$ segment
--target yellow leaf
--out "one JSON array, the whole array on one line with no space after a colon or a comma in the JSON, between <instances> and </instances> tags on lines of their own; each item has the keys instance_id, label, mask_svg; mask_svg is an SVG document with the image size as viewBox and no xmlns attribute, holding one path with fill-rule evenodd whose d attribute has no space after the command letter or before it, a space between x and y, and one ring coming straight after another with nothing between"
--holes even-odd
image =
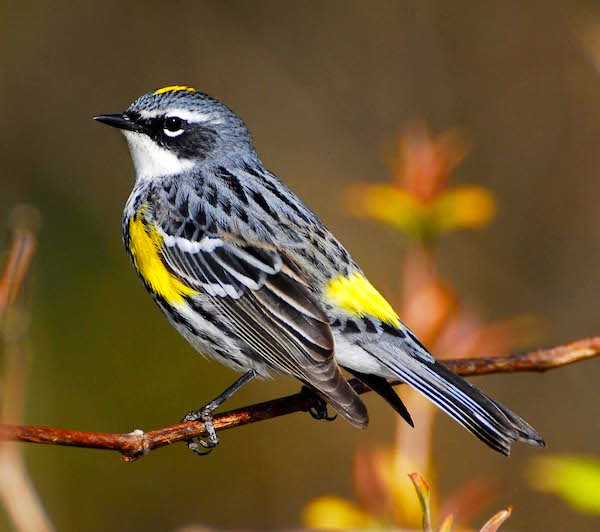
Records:
<instances>
[{"instance_id":1,"label":"yellow leaf","mask_svg":"<svg viewBox=\"0 0 600 532\"><path fill-rule=\"evenodd\" d=\"M452 527L454 518L453 514L449 514L445 519L440 527L438 532L451 532Z\"/></svg>"},{"instance_id":2,"label":"yellow leaf","mask_svg":"<svg viewBox=\"0 0 600 532\"><path fill-rule=\"evenodd\" d=\"M528 472L530 483L538 490L558 495L578 511L593 514L600 514L600 462L596 459L573 455L560 456L556 455L537 458L532 464Z\"/></svg>"},{"instance_id":3,"label":"yellow leaf","mask_svg":"<svg viewBox=\"0 0 600 532\"><path fill-rule=\"evenodd\" d=\"M346 206L350 213L356 217L376 220L393 226L397 229L414 236L426 239L437 236L439 233L459 229L475 229L483 227L491 222L495 216L497 209L493 195L486 188L475 186L465 186L455 187L427 202L423 202L409 192L391 185L380 184L374 185L357 183L350 186L346 194Z\"/></svg>"},{"instance_id":4,"label":"yellow leaf","mask_svg":"<svg viewBox=\"0 0 600 532\"><path fill-rule=\"evenodd\" d=\"M361 509L352 503L344 499L332 496L323 496L312 501L303 509L303 521L305 526L311 529L335 530L368 528L374 524L371 517Z\"/></svg>"},{"instance_id":5,"label":"yellow leaf","mask_svg":"<svg viewBox=\"0 0 600 532\"><path fill-rule=\"evenodd\" d=\"M477 229L487 226L494 218L497 210L495 199L489 190L483 187L475 186L461 186L450 189L436 199L431 206L431 217L440 232L466 228Z\"/></svg>"},{"instance_id":6,"label":"yellow leaf","mask_svg":"<svg viewBox=\"0 0 600 532\"><path fill-rule=\"evenodd\" d=\"M357 217L377 220L394 226L406 232L413 232L420 222L422 217L422 207L416 198L406 191L390 185L379 184L371 185L357 183L350 186L346 194L346 205L351 214Z\"/></svg>"},{"instance_id":7,"label":"yellow leaf","mask_svg":"<svg viewBox=\"0 0 600 532\"><path fill-rule=\"evenodd\" d=\"M392 511L396 523L407 528L416 528L422 521L422 510L418 499L415 495L414 486L409 476L409 472L423 467L423 463L413 456L405 454L397 450L378 450L375 455L375 465L378 477L385 487L385 491L392 496Z\"/></svg>"}]
</instances>

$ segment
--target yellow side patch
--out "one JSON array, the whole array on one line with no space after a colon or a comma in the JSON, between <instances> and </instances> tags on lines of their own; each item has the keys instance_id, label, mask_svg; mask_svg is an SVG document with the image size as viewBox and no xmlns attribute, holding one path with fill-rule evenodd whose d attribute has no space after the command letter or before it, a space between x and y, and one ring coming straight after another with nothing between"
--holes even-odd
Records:
<instances>
[{"instance_id":1,"label":"yellow side patch","mask_svg":"<svg viewBox=\"0 0 600 532\"><path fill-rule=\"evenodd\" d=\"M173 86L169 86L161 88L157 90L152 94L154 95L158 95L163 94L169 92L175 92L182 91L193 92L197 92L194 88L186 86L175 85Z\"/></svg>"},{"instance_id":2,"label":"yellow side patch","mask_svg":"<svg viewBox=\"0 0 600 532\"><path fill-rule=\"evenodd\" d=\"M142 210L131 219L129 224L130 248L135 267L147 284L151 287L152 291L164 298L169 303L178 303L182 301L184 296L192 295L196 292L181 282L166 269L159 254L164 241L157 230L145 223L141 217Z\"/></svg>"},{"instance_id":3,"label":"yellow side patch","mask_svg":"<svg viewBox=\"0 0 600 532\"><path fill-rule=\"evenodd\" d=\"M326 286L324 292L326 298L333 304L354 316L359 317L371 316L398 328L401 327L399 318L391 306L385 299L371 284L362 274L356 272L347 277L342 276L332 279Z\"/></svg>"}]
</instances>

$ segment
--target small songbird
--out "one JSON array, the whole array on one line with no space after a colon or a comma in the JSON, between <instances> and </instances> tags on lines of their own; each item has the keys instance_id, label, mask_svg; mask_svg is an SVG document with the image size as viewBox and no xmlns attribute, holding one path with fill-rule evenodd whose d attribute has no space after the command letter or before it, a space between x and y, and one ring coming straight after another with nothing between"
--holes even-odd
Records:
<instances>
[{"instance_id":1,"label":"small songbird","mask_svg":"<svg viewBox=\"0 0 600 532\"><path fill-rule=\"evenodd\" d=\"M224 104L187 86L169 86L142 96L121 113L96 116L95 120L120 129L127 140L137 179L124 211L122 233L125 247L142 281L166 317L198 352L212 357L244 375L217 398L183 419L204 421L209 438L198 442L209 450L219 442L212 421L215 409L253 378L281 374L293 376L320 398L322 406L312 413L317 417L327 417L327 403L352 425L363 428L369 423L366 407L341 372L345 369L381 396L412 426L411 416L387 380L398 379L412 386L490 447L508 456L512 443L518 440L543 447L544 441L529 424L438 362L401 321L392 307L373 286L345 248L302 201L280 179L266 169L256 153L251 135L243 121ZM204 455L196 442L187 442L191 450Z\"/></svg>"}]
</instances>

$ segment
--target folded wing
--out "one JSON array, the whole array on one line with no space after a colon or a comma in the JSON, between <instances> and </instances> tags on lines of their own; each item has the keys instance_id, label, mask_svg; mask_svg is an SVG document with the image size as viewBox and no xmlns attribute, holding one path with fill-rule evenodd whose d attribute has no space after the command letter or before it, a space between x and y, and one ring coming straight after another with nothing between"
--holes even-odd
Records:
<instances>
[{"instance_id":1,"label":"folded wing","mask_svg":"<svg viewBox=\"0 0 600 532\"><path fill-rule=\"evenodd\" d=\"M328 319L301 277L291 264L274 249L256 242L231 242L223 235L201 234L194 240L168 234L164 228L160 228L163 243L160 255L167 269L182 282L196 291L208 294L214 306L235 328L256 357L260 357L276 370L293 376L312 388L354 426L365 427L368 420L365 406L343 376L334 358L334 341Z\"/></svg>"}]
</instances>

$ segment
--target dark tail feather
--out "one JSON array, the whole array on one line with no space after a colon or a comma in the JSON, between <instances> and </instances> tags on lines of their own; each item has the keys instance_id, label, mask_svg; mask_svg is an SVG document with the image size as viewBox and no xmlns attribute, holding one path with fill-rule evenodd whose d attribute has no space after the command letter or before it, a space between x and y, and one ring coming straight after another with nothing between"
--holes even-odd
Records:
<instances>
[{"instance_id":1,"label":"dark tail feather","mask_svg":"<svg viewBox=\"0 0 600 532\"><path fill-rule=\"evenodd\" d=\"M542 447L546 446L545 442L535 430L535 429L524 420L498 402L488 396L486 396L497 406L512 423L519 436L519 441Z\"/></svg>"},{"instance_id":2,"label":"dark tail feather","mask_svg":"<svg viewBox=\"0 0 600 532\"><path fill-rule=\"evenodd\" d=\"M543 447L544 442L534 429L518 416L495 401L440 363L427 361L405 353L389 356L370 351L375 356L398 377L418 390L445 412L490 447L505 455L509 455L512 443L522 441Z\"/></svg>"},{"instance_id":3,"label":"dark tail feather","mask_svg":"<svg viewBox=\"0 0 600 532\"><path fill-rule=\"evenodd\" d=\"M410 414L402 401L388 381L382 377L361 373L348 368L344 368L355 377L385 400L410 426L414 428L414 424Z\"/></svg>"},{"instance_id":4,"label":"dark tail feather","mask_svg":"<svg viewBox=\"0 0 600 532\"><path fill-rule=\"evenodd\" d=\"M346 420L356 427L364 429L368 424L368 415L366 407L360 398L344 377L336 363L333 374L328 371L328 378L321 381L315 379L311 382L304 381L306 385L313 389L315 393L321 397L328 403Z\"/></svg>"}]
</instances>

